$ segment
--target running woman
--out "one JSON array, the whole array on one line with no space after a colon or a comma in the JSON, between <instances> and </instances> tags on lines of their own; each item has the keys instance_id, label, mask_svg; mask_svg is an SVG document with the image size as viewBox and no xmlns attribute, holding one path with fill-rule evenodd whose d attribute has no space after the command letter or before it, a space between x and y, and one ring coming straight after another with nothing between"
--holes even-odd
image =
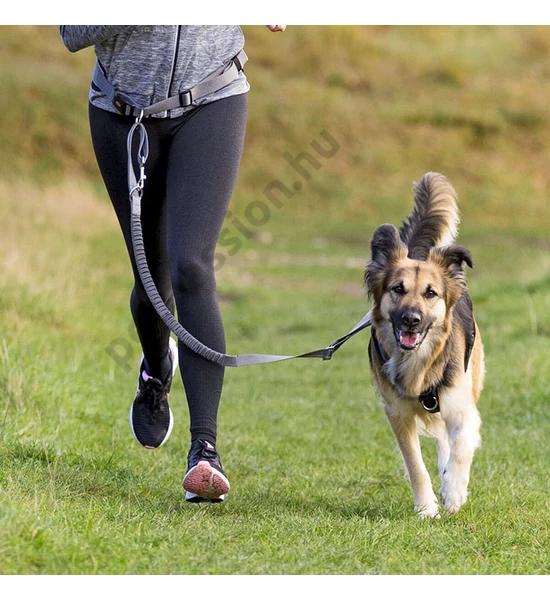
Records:
<instances>
[{"instance_id":1,"label":"running woman","mask_svg":"<svg viewBox=\"0 0 550 600\"><path fill-rule=\"evenodd\" d=\"M130 299L130 307L143 352L139 370L137 390L130 411L130 423L135 439L147 449L158 448L168 440L173 426L173 415L169 405L169 393L178 363L189 408L191 443L183 485L189 502L222 502L231 487L216 449L218 411L224 377L224 367L203 358L180 344L178 348L167 327L157 314L142 286L133 255L130 227L130 207L127 183L127 135L136 118L129 114L128 107L144 108L191 89L212 73L230 63L244 47L244 36L239 26L64 26L60 27L61 40L72 53L93 45L102 72L117 92L116 103L92 82L89 94L89 118L93 148L100 171L121 227L133 270L134 284ZM222 354L226 352L224 329L217 298L214 265L214 253L236 180L244 142L249 84L241 68L237 77L223 88L193 100L192 104L149 116L145 122L149 138L149 153L142 202L142 222L145 251L152 276L161 297L185 329L206 345ZM284 31L285 26L270 25L270 31Z\"/></svg>"}]
</instances>

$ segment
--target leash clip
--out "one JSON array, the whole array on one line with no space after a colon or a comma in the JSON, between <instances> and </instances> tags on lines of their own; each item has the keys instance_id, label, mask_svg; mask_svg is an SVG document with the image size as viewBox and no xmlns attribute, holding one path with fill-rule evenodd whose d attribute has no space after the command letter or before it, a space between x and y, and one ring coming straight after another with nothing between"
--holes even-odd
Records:
<instances>
[{"instance_id":1,"label":"leash clip","mask_svg":"<svg viewBox=\"0 0 550 600\"><path fill-rule=\"evenodd\" d=\"M139 166L140 172L139 180L138 181L136 187L140 196L141 197L143 193L146 176L145 171L145 159L142 158L144 157L139 157L142 159Z\"/></svg>"}]
</instances>

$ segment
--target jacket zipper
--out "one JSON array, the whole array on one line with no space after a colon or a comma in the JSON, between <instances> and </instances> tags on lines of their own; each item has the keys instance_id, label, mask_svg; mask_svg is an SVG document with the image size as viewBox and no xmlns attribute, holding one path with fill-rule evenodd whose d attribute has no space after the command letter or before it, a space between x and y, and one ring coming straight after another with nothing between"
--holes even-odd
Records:
<instances>
[{"instance_id":1,"label":"jacket zipper","mask_svg":"<svg viewBox=\"0 0 550 600\"><path fill-rule=\"evenodd\" d=\"M181 26L176 26L176 35L173 54L172 65L169 82L166 98L171 97L171 90L175 73L177 60L178 56L180 36L181 34Z\"/></svg>"}]
</instances>

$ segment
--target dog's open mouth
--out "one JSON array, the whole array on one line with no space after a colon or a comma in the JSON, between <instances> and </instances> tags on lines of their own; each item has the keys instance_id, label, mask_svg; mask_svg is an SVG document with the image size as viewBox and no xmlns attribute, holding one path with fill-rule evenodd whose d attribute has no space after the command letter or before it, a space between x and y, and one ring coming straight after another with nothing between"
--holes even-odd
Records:
<instances>
[{"instance_id":1,"label":"dog's open mouth","mask_svg":"<svg viewBox=\"0 0 550 600\"><path fill-rule=\"evenodd\" d=\"M419 347L424 340L428 332L428 329L423 332L402 331L394 328L395 337L400 347L405 350L414 350Z\"/></svg>"}]
</instances>

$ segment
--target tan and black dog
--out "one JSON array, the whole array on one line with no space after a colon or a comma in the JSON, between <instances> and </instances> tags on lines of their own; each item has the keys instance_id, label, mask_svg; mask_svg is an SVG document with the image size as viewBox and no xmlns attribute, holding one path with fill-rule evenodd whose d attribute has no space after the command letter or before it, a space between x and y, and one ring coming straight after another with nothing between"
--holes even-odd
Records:
<instances>
[{"instance_id":1,"label":"tan and black dog","mask_svg":"<svg viewBox=\"0 0 550 600\"><path fill-rule=\"evenodd\" d=\"M438 501L421 454L419 432L434 437L437 449L441 500L448 514L455 512L465 503L474 451L480 444L480 417L476 406L484 380L484 356L482 342L466 287L465 265L473 267L472 258L468 249L454 244L460 219L455 189L443 175L429 171L414 186L414 209L400 229L386 223L376 230L371 241L371 259L365 270L365 285L372 304L372 332L369 348L369 356L374 382L403 458L412 489L415 509L421 518L440 516Z\"/></svg>"}]
</instances>

